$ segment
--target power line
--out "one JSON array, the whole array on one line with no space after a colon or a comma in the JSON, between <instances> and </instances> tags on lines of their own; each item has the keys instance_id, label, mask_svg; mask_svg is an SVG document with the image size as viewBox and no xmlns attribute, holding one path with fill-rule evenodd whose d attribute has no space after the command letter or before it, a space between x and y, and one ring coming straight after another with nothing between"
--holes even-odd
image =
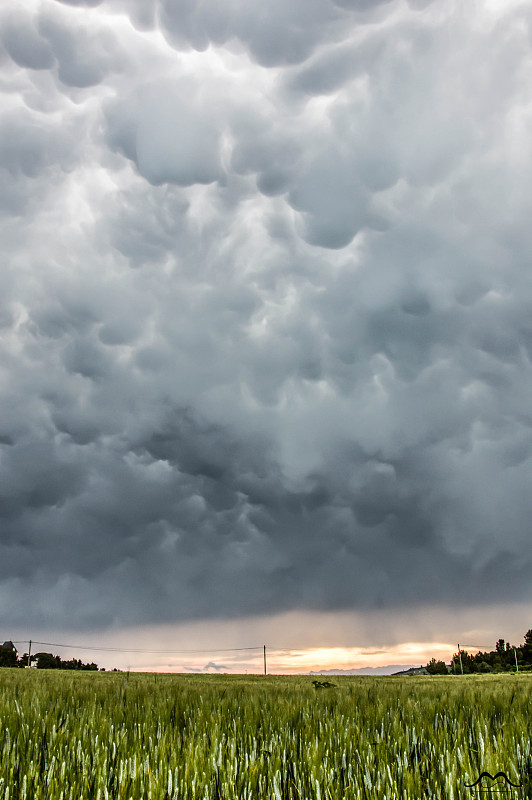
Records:
<instances>
[{"instance_id":1,"label":"power line","mask_svg":"<svg viewBox=\"0 0 532 800\"><path fill-rule=\"evenodd\" d=\"M232 648L189 649L165 650L133 648L126 648L87 646L59 643L54 643L32 640L33 644L55 647L69 648L79 650L86 650L102 652L133 653L160 654L177 654L224 653L242 651L262 651L264 646ZM14 644L22 644L28 640L18 640Z\"/></svg>"},{"instance_id":2,"label":"power line","mask_svg":"<svg viewBox=\"0 0 532 800\"><path fill-rule=\"evenodd\" d=\"M99 652L152 654L163 655L171 655L202 654L263 651L264 645L248 647L188 649L160 649L138 648L123 648L107 646L82 645L66 643L55 643L32 640L33 645ZM268 650L273 650L278 653L289 654L302 648L273 648L268 645ZM467 645L462 645L461 649L488 651L489 646ZM396 655L416 654L407 649L394 651ZM380 651L375 652L357 653L358 657L377 655ZM24 644L29 640L16 640L13 644Z\"/></svg>"}]
</instances>

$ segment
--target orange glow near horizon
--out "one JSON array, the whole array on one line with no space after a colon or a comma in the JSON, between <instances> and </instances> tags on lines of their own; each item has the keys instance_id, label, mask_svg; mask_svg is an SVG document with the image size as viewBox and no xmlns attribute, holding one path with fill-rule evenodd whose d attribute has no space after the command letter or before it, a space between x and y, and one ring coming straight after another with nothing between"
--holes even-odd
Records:
<instances>
[{"instance_id":1,"label":"orange glow near horizon","mask_svg":"<svg viewBox=\"0 0 532 800\"><path fill-rule=\"evenodd\" d=\"M368 667L384 666L388 664L410 664L425 663L433 657L450 659L455 648L450 644L438 643L406 643L390 648L374 648L344 647L314 648L290 651L286 654L273 652L271 659L272 666L276 666L283 671L302 671L306 672L314 670L337 669L347 670Z\"/></svg>"},{"instance_id":2,"label":"orange glow near horizon","mask_svg":"<svg viewBox=\"0 0 532 800\"><path fill-rule=\"evenodd\" d=\"M447 643L424 643L408 642L388 648L334 647L326 647L286 650L267 649L267 668L269 674L303 674L315 671L328 670L345 670L380 667L390 665L405 666L425 664L433 657L449 662L457 647ZM200 673L262 674L264 668L263 651L258 647L256 651L243 652L212 653L212 661L208 654L190 654L190 656L178 656L162 665L159 660L143 658L142 662L128 667L133 671Z\"/></svg>"}]
</instances>

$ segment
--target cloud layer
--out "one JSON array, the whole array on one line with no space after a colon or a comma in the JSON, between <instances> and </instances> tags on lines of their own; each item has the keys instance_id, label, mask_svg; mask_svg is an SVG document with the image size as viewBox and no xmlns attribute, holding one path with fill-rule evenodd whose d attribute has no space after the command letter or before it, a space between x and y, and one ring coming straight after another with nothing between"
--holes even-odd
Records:
<instances>
[{"instance_id":1,"label":"cloud layer","mask_svg":"<svg viewBox=\"0 0 532 800\"><path fill-rule=\"evenodd\" d=\"M482 9L436 0L303 0L265 3L98 0L7 1L1 19L0 223L4 265L0 274L0 518L0 593L5 623L95 628L305 610L413 608L425 604L462 607L487 601L507 603L530 599L532 422L531 146L532 16L525 3L486 3Z\"/></svg>"}]
</instances>

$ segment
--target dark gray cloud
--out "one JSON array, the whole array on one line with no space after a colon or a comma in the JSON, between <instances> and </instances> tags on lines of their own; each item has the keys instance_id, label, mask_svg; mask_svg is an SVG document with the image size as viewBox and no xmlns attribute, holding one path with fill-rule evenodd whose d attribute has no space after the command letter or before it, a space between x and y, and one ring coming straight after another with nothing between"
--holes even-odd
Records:
<instances>
[{"instance_id":1,"label":"dark gray cloud","mask_svg":"<svg viewBox=\"0 0 532 800\"><path fill-rule=\"evenodd\" d=\"M139 96L131 98L109 112L109 138L111 143L134 161L140 174L154 185L172 183L187 186L195 184L209 184L220 178L222 174L219 155L221 130L212 105L201 98L201 85L196 81L162 81L154 85L145 86Z\"/></svg>"},{"instance_id":2,"label":"dark gray cloud","mask_svg":"<svg viewBox=\"0 0 532 800\"><path fill-rule=\"evenodd\" d=\"M79 88L87 88L97 85L111 69L118 67L117 58L117 44L111 31L103 27L90 33L82 26L73 26L70 19L63 20L55 14L43 12L39 15L38 26L39 33L49 44L58 62L57 76L61 82L68 86Z\"/></svg>"},{"instance_id":3,"label":"dark gray cloud","mask_svg":"<svg viewBox=\"0 0 532 800\"><path fill-rule=\"evenodd\" d=\"M268 67L302 62L312 53L323 37L332 34L339 22L339 15L333 3L324 3L319 0L294 0L290 5L280 0L272 0L267 6L257 2L248 3L245 7L232 0L220 3L210 0L197 4L180 4L167 0L162 0L158 6L160 26L166 38L174 47L190 46L199 51L205 51L210 44L222 45L237 37L248 49L251 56L263 66Z\"/></svg>"},{"instance_id":4,"label":"dark gray cloud","mask_svg":"<svg viewBox=\"0 0 532 800\"><path fill-rule=\"evenodd\" d=\"M417 609L426 603L455 610L484 602L513 603L530 599L530 536L532 293L530 278L529 18L518 3L457 12L443 2L316 2L271 4L75 2L48 1L4 10L2 59L6 72L0 146L0 224L4 267L0 274L0 594L5 624L94 628L305 610Z\"/></svg>"},{"instance_id":5,"label":"dark gray cloud","mask_svg":"<svg viewBox=\"0 0 532 800\"><path fill-rule=\"evenodd\" d=\"M9 55L18 66L39 70L53 67L55 60L53 52L48 42L40 34L30 14L19 8L4 16L2 27L2 41Z\"/></svg>"}]
</instances>

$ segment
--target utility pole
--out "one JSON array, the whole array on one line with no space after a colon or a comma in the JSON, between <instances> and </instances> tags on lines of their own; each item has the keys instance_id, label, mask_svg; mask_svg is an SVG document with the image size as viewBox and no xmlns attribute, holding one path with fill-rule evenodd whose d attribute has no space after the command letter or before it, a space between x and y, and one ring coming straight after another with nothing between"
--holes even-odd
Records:
<instances>
[{"instance_id":1,"label":"utility pole","mask_svg":"<svg viewBox=\"0 0 532 800\"><path fill-rule=\"evenodd\" d=\"M463 676L463 669L462 658L460 648L460 646L458 642L458 650L460 662L461 673Z\"/></svg>"},{"instance_id":2,"label":"utility pole","mask_svg":"<svg viewBox=\"0 0 532 800\"><path fill-rule=\"evenodd\" d=\"M28 657L27 662L27 666L30 667L31 665L31 648L32 642L30 638L29 642Z\"/></svg>"},{"instance_id":3,"label":"utility pole","mask_svg":"<svg viewBox=\"0 0 532 800\"><path fill-rule=\"evenodd\" d=\"M517 658L516 649L514 645L514 653L516 668L516 672L518 672L519 671Z\"/></svg>"},{"instance_id":4,"label":"utility pole","mask_svg":"<svg viewBox=\"0 0 532 800\"><path fill-rule=\"evenodd\" d=\"M263 646L264 665L264 675L267 675L267 669L266 650L266 645Z\"/></svg>"}]
</instances>

